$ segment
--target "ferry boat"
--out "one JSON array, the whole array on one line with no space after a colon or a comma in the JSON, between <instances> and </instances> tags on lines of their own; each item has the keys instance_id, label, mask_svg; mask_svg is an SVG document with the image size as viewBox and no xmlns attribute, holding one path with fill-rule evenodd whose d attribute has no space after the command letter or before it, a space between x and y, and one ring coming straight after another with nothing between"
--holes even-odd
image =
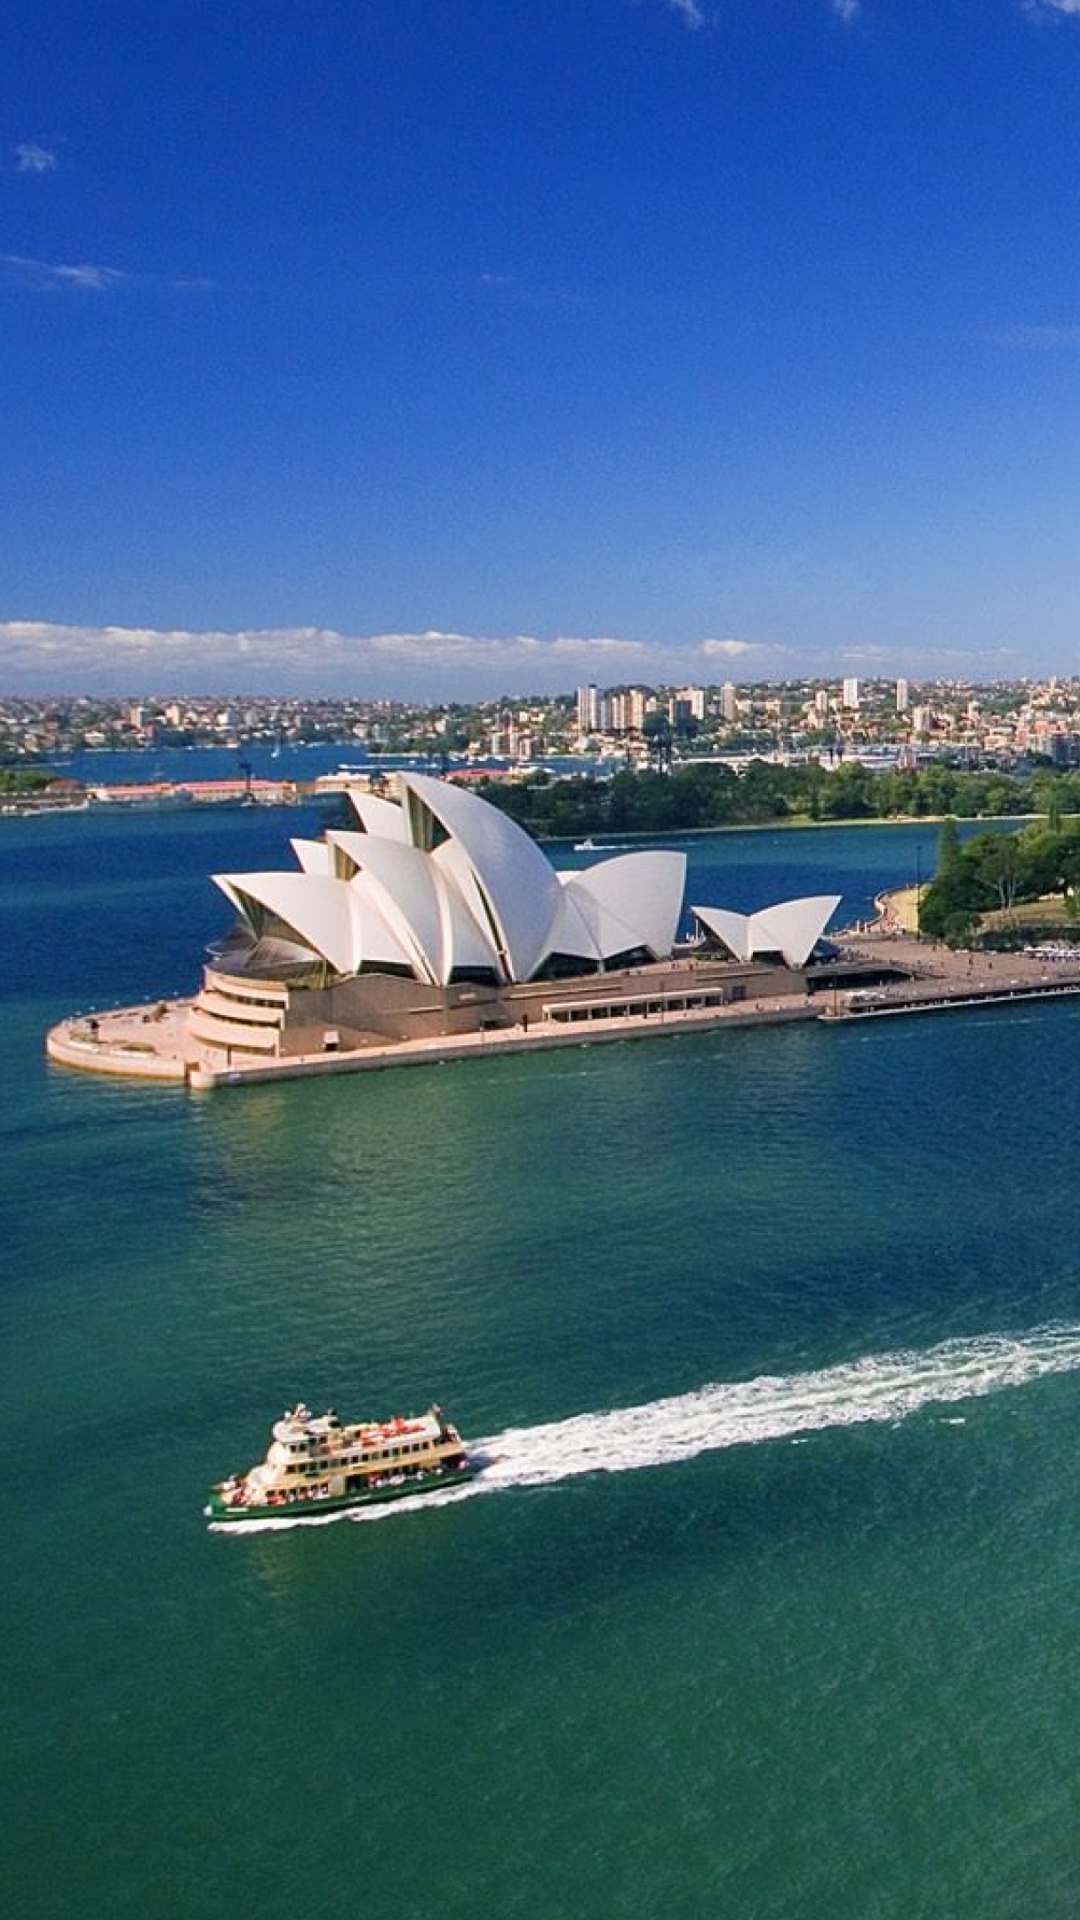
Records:
<instances>
[{"instance_id":1,"label":"ferry boat","mask_svg":"<svg viewBox=\"0 0 1080 1920\"><path fill-rule=\"evenodd\" d=\"M311 1518L320 1513L353 1509L431 1492L463 1482L475 1472L458 1431L435 1405L419 1416L345 1424L333 1410L317 1416L301 1402L275 1422L266 1459L243 1474L234 1475L211 1488L204 1515L213 1523L243 1523L258 1519Z\"/></svg>"}]
</instances>

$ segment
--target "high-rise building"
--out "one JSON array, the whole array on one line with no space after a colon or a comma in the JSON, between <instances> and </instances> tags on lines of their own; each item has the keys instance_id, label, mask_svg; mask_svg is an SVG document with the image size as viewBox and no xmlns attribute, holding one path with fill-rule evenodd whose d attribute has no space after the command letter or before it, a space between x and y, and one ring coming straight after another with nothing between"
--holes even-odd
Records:
<instances>
[{"instance_id":1,"label":"high-rise building","mask_svg":"<svg viewBox=\"0 0 1080 1920\"><path fill-rule=\"evenodd\" d=\"M676 698L683 706L690 718L699 721L703 721L705 717L706 703L705 689L701 687L686 687L679 690Z\"/></svg>"},{"instance_id":2,"label":"high-rise building","mask_svg":"<svg viewBox=\"0 0 1080 1920\"><path fill-rule=\"evenodd\" d=\"M580 732L586 734L596 730L599 723L599 699L597 686L593 683L577 688L576 699L577 724Z\"/></svg>"},{"instance_id":3,"label":"high-rise building","mask_svg":"<svg viewBox=\"0 0 1080 1920\"><path fill-rule=\"evenodd\" d=\"M897 678L895 692L895 706L897 714L907 712L909 704L909 684L906 678Z\"/></svg>"},{"instance_id":4,"label":"high-rise building","mask_svg":"<svg viewBox=\"0 0 1080 1920\"><path fill-rule=\"evenodd\" d=\"M843 679L842 692L842 704L845 709L858 710L859 706L859 683L857 677L851 677Z\"/></svg>"},{"instance_id":5,"label":"high-rise building","mask_svg":"<svg viewBox=\"0 0 1080 1920\"><path fill-rule=\"evenodd\" d=\"M730 682L722 684L720 696L721 715L724 721L729 724L733 724L737 716L737 698L735 684Z\"/></svg>"}]
</instances>

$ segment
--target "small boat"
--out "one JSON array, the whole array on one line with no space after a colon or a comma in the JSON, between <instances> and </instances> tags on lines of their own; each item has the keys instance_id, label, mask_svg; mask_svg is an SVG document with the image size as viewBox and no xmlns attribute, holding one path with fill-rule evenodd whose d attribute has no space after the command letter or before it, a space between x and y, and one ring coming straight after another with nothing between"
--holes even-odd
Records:
<instances>
[{"instance_id":1,"label":"small boat","mask_svg":"<svg viewBox=\"0 0 1080 1920\"><path fill-rule=\"evenodd\" d=\"M353 1509L432 1492L463 1482L476 1472L458 1432L437 1405L418 1416L346 1423L332 1410L317 1416L301 1401L273 1425L270 1446L263 1462L212 1487L204 1513L212 1523L238 1524L265 1519L312 1518L321 1513Z\"/></svg>"},{"instance_id":2,"label":"small boat","mask_svg":"<svg viewBox=\"0 0 1080 1920\"><path fill-rule=\"evenodd\" d=\"M574 851L580 852L597 851L596 843L591 836L587 836L586 838L574 844Z\"/></svg>"}]
</instances>

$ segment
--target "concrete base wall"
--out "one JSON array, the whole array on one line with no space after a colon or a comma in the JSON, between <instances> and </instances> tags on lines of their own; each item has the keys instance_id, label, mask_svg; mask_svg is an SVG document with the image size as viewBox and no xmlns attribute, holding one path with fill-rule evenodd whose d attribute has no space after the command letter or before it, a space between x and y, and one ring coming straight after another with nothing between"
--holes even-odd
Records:
<instances>
[{"instance_id":1,"label":"concrete base wall","mask_svg":"<svg viewBox=\"0 0 1080 1920\"><path fill-rule=\"evenodd\" d=\"M324 1055L357 1056L390 1045L421 1045L534 1030L546 1021L589 1023L671 1010L692 1011L686 999L699 994L698 1010L763 1000L781 1004L806 995L806 975L778 965L745 964L696 953L641 967L502 987L464 983L442 988L398 976L370 972L320 988L232 973L211 964L187 1017L188 1051L214 1068L291 1061Z\"/></svg>"},{"instance_id":2,"label":"concrete base wall","mask_svg":"<svg viewBox=\"0 0 1080 1920\"><path fill-rule=\"evenodd\" d=\"M675 960L616 972L536 982L501 988L465 984L439 988L394 976L367 973L325 988L290 987L277 1052L284 1059L325 1051L351 1052L377 1042L430 1040L511 1029L539 1021L548 1003L572 1001L586 1010L591 1002L611 1007L621 999L637 1000L644 991L657 995L686 992L690 982L722 990L730 1003L766 997L777 1000L799 997L806 992L806 975L785 968L696 959ZM213 976L218 989L223 975Z\"/></svg>"}]
</instances>

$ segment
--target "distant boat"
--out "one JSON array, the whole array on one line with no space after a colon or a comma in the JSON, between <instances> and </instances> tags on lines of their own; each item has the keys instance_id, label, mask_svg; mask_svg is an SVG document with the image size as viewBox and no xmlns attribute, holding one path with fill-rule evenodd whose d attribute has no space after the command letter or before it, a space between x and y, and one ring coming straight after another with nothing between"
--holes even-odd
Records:
<instances>
[{"instance_id":1,"label":"distant boat","mask_svg":"<svg viewBox=\"0 0 1080 1920\"><path fill-rule=\"evenodd\" d=\"M597 843L590 835L581 841L574 844L574 851L579 852L612 851L618 850L610 843Z\"/></svg>"}]
</instances>

